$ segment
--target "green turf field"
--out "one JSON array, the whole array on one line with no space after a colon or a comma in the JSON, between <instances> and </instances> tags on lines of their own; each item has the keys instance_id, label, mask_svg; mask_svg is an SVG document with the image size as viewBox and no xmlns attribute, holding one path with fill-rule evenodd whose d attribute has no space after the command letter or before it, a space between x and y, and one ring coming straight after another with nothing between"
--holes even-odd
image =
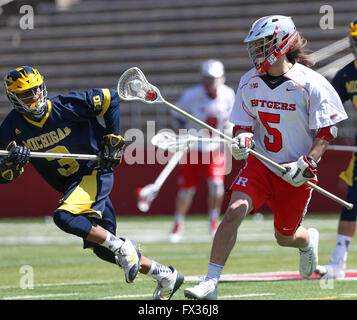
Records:
<instances>
[{"instance_id":1,"label":"green turf field","mask_svg":"<svg viewBox=\"0 0 357 320\"><path fill-rule=\"evenodd\" d=\"M123 272L117 266L101 261L89 250L82 250L82 240L64 233L53 224L52 218L42 219L0 219L0 299L13 300L38 299L85 300L89 299L100 300L150 300L156 286L155 282L143 274L132 284L125 283ZM141 243L143 254L164 264L176 267L187 278L181 289L197 284L199 277L206 273L211 245L206 216L189 216L186 221L183 242L176 244L167 243L168 234L172 226L172 217L142 216L132 217L118 217L119 234ZM222 275L292 271L298 272L299 255L296 249L279 247L274 241L272 215L265 215L263 220L249 217L243 222L238 238L238 242L232 252ZM357 299L357 280L340 280L330 281L317 279L305 280L259 281L237 281L229 279L220 283L218 294L219 298L224 300L237 299L279 300L284 299ZM304 227L316 227L320 232L319 263L327 263L329 254L334 250L338 215L309 215L304 220ZM348 269L357 269L357 244L354 240L350 245ZM176 300L185 300L183 290L179 290L172 299Z\"/></svg>"}]
</instances>

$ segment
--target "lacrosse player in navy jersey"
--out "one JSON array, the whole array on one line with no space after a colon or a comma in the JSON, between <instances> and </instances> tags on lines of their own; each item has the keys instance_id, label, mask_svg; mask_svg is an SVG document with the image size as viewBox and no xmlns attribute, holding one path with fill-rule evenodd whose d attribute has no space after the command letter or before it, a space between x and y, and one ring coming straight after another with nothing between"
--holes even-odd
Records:
<instances>
[{"instance_id":1,"label":"lacrosse player in navy jersey","mask_svg":"<svg viewBox=\"0 0 357 320\"><path fill-rule=\"evenodd\" d=\"M109 198L113 185L113 169L121 163L124 153L125 141L120 135L120 117L119 98L115 90L107 89L94 89L84 92L72 91L66 95L60 95L47 99L47 91L43 78L37 70L28 66L23 66L10 71L4 78L5 92L13 108L0 127L0 148L9 150L8 156L0 157L0 183L7 184L21 175L27 163L30 162L47 183L63 195L53 217L55 224L65 232L81 237L84 242L84 248L93 248L94 253L101 259L116 264L124 270L126 282L132 283L139 272L150 275L159 282L152 298L167 301L183 283L183 276L171 266L166 267L141 255L135 243L129 240L116 235L116 217L114 208ZM96 154L100 157L99 161L89 161L68 159L38 158L30 158L30 151L38 151L52 153L69 153ZM104 117L105 127L98 122L97 116Z\"/></svg>"},{"instance_id":2,"label":"lacrosse player in navy jersey","mask_svg":"<svg viewBox=\"0 0 357 320\"><path fill-rule=\"evenodd\" d=\"M348 251L349 245L355 233L356 228L357 210L357 161L357 153L354 153L347 169L340 174L340 178L348 185L347 197L346 200L354 204L353 210L342 209L338 226L336 245L335 250L330 257L329 264L322 266L318 266L316 272L329 278L344 278L345 274ZM341 98L342 102L349 100L353 103L353 107L357 109L357 18L350 23L349 38L352 51L356 59L340 70L334 77L331 82ZM357 144L357 135L354 142Z\"/></svg>"}]
</instances>

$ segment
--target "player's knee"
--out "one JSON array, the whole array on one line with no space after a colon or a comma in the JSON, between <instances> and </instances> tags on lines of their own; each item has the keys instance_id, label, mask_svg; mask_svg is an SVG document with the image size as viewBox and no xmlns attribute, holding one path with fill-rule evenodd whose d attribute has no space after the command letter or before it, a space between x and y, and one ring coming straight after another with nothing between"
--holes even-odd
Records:
<instances>
[{"instance_id":1,"label":"player's knee","mask_svg":"<svg viewBox=\"0 0 357 320\"><path fill-rule=\"evenodd\" d=\"M234 202L229 205L224 215L224 220L228 223L234 223L242 221L247 214L248 212L248 206L249 205L244 202Z\"/></svg>"},{"instance_id":2,"label":"player's knee","mask_svg":"<svg viewBox=\"0 0 357 320\"><path fill-rule=\"evenodd\" d=\"M219 197L223 195L224 193L224 185L223 181L211 179L210 180L209 178L208 183L209 194L215 197Z\"/></svg>"},{"instance_id":3,"label":"player's knee","mask_svg":"<svg viewBox=\"0 0 357 320\"><path fill-rule=\"evenodd\" d=\"M78 236L85 239L88 235L92 227L90 220L86 217L81 215L75 215L70 213L66 211L59 210L54 212L53 220L57 227L58 227L65 232Z\"/></svg>"},{"instance_id":4,"label":"player's knee","mask_svg":"<svg viewBox=\"0 0 357 320\"><path fill-rule=\"evenodd\" d=\"M345 208L343 208L341 213L340 218L341 221L345 221L356 222L357 220L357 209L353 208L353 210L349 210Z\"/></svg>"},{"instance_id":5,"label":"player's knee","mask_svg":"<svg viewBox=\"0 0 357 320\"><path fill-rule=\"evenodd\" d=\"M279 246L283 246L284 247L289 246L290 242L290 241L287 240L279 237L275 234L276 241Z\"/></svg>"},{"instance_id":6,"label":"player's knee","mask_svg":"<svg viewBox=\"0 0 357 320\"><path fill-rule=\"evenodd\" d=\"M276 241L279 246L288 247L291 245L292 241L292 237L288 236L281 235L276 229L274 234Z\"/></svg>"},{"instance_id":7,"label":"player's knee","mask_svg":"<svg viewBox=\"0 0 357 320\"><path fill-rule=\"evenodd\" d=\"M183 188L178 191L178 198L183 200L187 200L192 199L196 191L196 188L192 187L190 188Z\"/></svg>"}]
</instances>

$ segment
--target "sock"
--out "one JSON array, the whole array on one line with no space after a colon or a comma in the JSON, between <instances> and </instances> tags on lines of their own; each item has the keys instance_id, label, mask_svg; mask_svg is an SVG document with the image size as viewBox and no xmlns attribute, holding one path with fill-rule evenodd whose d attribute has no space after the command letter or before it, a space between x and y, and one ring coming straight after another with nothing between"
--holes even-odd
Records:
<instances>
[{"instance_id":1,"label":"sock","mask_svg":"<svg viewBox=\"0 0 357 320\"><path fill-rule=\"evenodd\" d=\"M220 210L216 208L214 209L210 209L208 214L209 216L210 221L214 220L218 220L220 214Z\"/></svg>"},{"instance_id":2,"label":"sock","mask_svg":"<svg viewBox=\"0 0 357 320\"><path fill-rule=\"evenodd\" d=\"M209 262L207 275L206 276L204 280L205 281L213 279L214 280L218 283L220 276L223 270L224 266L220 265L210 262Z\"/></svg>"},{"instance_id":3,"label":"sock","mask_svg":"<svg viewBox=\"0 0 357 320\"><path fill-rule=\"evenodd\" d=\"M304 252L308 251L311 247L311 239L310 237L308 245L306 247L300 248L298 249L303 252Z\"/></svg>"},{"instance_id":4,"label":"sock","mask_svg":"<svg viewBox=\"0 0 357 320\"><path fill-rule=\"evenodd\" d=\"M345 263L346 262L348 253L349 242L350 243L352 239L352 237L341 234L338 234L337 237L335 251L332 255L331 257L332 257L333 262L337 262L342 259Z\"/></svg>"},{"instance_id":5,"label":"sock","mask_svg":"<svg viewBox=\"0 0 357 320\"><path fill-rule=\"evenodd\" d=\"M111 233L107 231L107 235L106 239L101 245L107 248L113 252L113 253L117 253L123 244L125 240L122 239L117 237Z\"/></svg>"},{"instance_id":6,"label":"sock","mask_svg":"<svg viewBox=\"0 0 357 320\"><path fill-rule=\"evenodd\" d=\"M165 278L172 273L172 270L170 268L163 265L155 261L152 261L152 264L150 269L148 273L146 274L148 275L155 279L155 280L160 281Z\"/></svg>"},{"instance_id":7,"label":"sock","mask_svg":"<svg viewBox=\"0 0 357 320\"><path fill-rule=\"evenodd\" d=\"M179 212L175 213L175 222L176 224L180 224L183 225L185 219L185 215L181 213L177 213Z\"/></svg>"}]
</instances>

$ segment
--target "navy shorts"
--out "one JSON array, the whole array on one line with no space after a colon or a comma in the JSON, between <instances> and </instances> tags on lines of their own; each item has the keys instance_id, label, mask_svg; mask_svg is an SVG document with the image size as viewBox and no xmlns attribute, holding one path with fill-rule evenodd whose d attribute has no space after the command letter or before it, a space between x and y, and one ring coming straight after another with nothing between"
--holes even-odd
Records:
<instances>
[{"instance_id":1,"label":"navy shorts","mask_svg":"<svg viewBox=\"0 0 357 320\"><path fill-rule=\"evenodd\" d=\"M352 158L346 170L340 174L340 178L346 182L348 186L346 201L352 203L354 206L352 210L349 210L343 207L341 213L340 220L345 221L357 221L357 154L353 154Z\"/></svg>"},{"instance_id":2,"label":"navy shorts","mask_svg":"<svg viewBox=\"0 0 357 320\"><path fill-rule=\"evenodd\" d=\"M55 221L62 220L62 224L69 225L60 228L65 231L80 236L85 239L89 232L93 222L101 226L108 231L116 235L116 228L117 228L115 211L113 206L109 197L113 186L113 180L114 176L112 172L106 173L100 173L95 169L91 175L80 176L68 189L61 200L59 205L56 210L54 215ZM95 246L91 242L84 240L84 248ZM83 219L72 219L79 215ZM60 213L61 218L56 218ZM62 214L64 212L69 214Z\"/></svg>"}]
</instances>

